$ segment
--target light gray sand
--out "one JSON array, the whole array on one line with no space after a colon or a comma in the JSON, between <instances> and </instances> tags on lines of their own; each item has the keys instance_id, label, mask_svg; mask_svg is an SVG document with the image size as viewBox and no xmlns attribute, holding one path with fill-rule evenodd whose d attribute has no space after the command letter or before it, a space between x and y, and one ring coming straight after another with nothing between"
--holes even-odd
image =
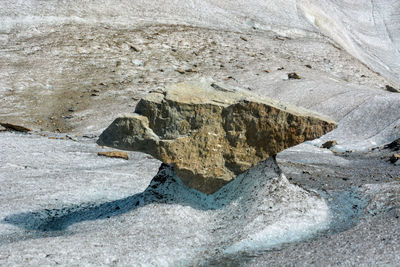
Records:
<instances>
[{"instance_id":1,"label":"light gray sand","mask_svg":"<svg viewBox=\"0 0 400 267\"><path fill-rule=\"evenodd\" d=\"M0 2L0 121L8 121L34 128L34 133L26 135L0 131L0 265L197 265L318 265L396 265L399 261L399 227L400 165L387 162L394 152L382 146L400 137L400 94L386 92L385 85L399 87L398 1L361 1L353 4L348 1L184 1L85 1L4 1ZM193 194L180 187L177 203L162 204L163 197L144 206L137 204L161 163L140 153L130 153L130 161L98 157L96 152L107 150L94 144L97 135L117 116L132 111L139 98L151 90L170 82L211 78L319 112L339 121L339 128L320 139L287 150L278 155L278 162L289 181L324 197L326 204L314 209L292 209L296 199L292 193L282 202L271 194L283 218L303 218L299 224L288 219L272 231L271 224L262 223L273 218L258 210L269 206L247 202L246 208L255 211L252 217L242 221L240 208L232 212L232 225L215 222L215 211L199 209L197 201L182 202ZM247 239L239 252L229 254L223 249ZM260 241L274 233L275 246L260 247ZM339 143L330 150L318 148L327 140L335 140ZM287 80L290 72L297 72L301 80ZM260 169L255 169L253 177L261 177ZM324 207L329 207L330 217L325 216ZM261 198L255 203L264 203L269 198ZM184 74L177 72L178 67L186 70Z\"/></svg>"}]
</instances>

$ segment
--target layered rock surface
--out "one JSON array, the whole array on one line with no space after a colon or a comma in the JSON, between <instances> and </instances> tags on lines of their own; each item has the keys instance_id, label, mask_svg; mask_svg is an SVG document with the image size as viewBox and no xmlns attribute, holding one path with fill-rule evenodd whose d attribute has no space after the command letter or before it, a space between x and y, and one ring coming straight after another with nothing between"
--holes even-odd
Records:
<instances>
[{"instance_id":1,"label":"layered rock surface","mask_svg":"<svg viewBox=\"0 0 400 267\"><path fill-rule=\"evenodd\" d=\"M246 91L234 88L230 88L213 82L200 82L196 83L183 83L171 85L164 90L154 91L141 99L136 108L135 113L118 118L101 134L98 144L126 150L142 151L151 155L165 163L174 165L176 173L187 186L194 188L205 193L213 193L243 172L265 159L287 148L321 136L336 127L336 123L329 119L301 108L283 104L271 99L253 95Z\"/></svg>"}]
</instances>

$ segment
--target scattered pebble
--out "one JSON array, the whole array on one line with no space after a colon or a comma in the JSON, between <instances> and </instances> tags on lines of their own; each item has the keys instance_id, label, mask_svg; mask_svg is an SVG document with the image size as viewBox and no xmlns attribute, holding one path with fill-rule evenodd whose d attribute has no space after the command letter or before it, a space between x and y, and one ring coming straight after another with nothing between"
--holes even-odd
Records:
<instances>
[{"instance_id":1,"label":"scattered pebble","mask_svg":"<svg viewBox=\"0 0 400 267\"><path fill-rule=\"evenodd\" d=\"M385 87L387 91L396 93L400 93L400 90L397 89L389 85L386 85Z\"/></svg>"},{"instance_id":2,"label":"scattered pebble","mask_svg":"<svg viewBox=\"0 0 400 267\"><path fill-rule=\"evenodd\" d=\"M391 156L390 161L390 162L394 164L395 163L400 159L400 154L395 153Z\"/></svg>"},{"instance_id":3,"label":"scattered pebble","mask_svg":"<svg viewBox=\"0 0 400 267\"><path fill-rule=\"evenodd\" d=\"M73 141L78 141L75 137L68 135L66 135L66 138Z\"/></svg>"},{"instance_id":4,"label":"scattered pebble","mask_svg":"<svg viewBox=\"0 0 400 267\"><path fill-rule=\"evenodd\" d=\"M246 37L242 36L239 37L244 41L248 41L248 39Z\"/></svg>"},{"instance_id":5,"label":"scattered pebble","mask_svg":"<svg viewBox=\"0 0 400 267\"><path fill-rule=\"evenodd\" d=\"M324 148L329 149L338 144L337 141L333 140L329 141L328 141L321 145L323 146L320 147Z\"/></svg>"},{"instance_id":6,"label":"scattered pebble","mask_svg":"<svg viewBox=\"0 0 400 267\"><path fill-rule=\"evenodd\" d=\"M396 140L391 143L384 146L384 148L388 148L394 150L400 150L400 138Z\"/></svg>"},{"instance_id":7,"label":"scattered pebble","mask_svg":"<svg viewBox=\"0 0 400 267\"><path fill-rule=\"evenodd\" d=\"M8 123L4 123L0 122L0 125L5 128L9 130L11 130L21 132L28 132L33 131L31 130L33 129L29 128L19 125Z\"/></svg>"},{"instance_id":8,"label":"scattered pebble","mask_svg":"<svg viewBox=\"0 0 400 267\"><path fill-rule=\"evenodd\" d=\"M289 73L288 76L289 79L301 79L301 78L297 73L293 72L294 73Z\"/></svg>"},{"instance_id":9,"label":"scattered pebble","mask_svg":"<svg viewBox=\"0 0 400 267\"><path fill-rule=\"evenodd\" d=\"M98 152L98 156L103 156L113 158L119 158L123 159L128 160L129 158L128 154L126 152L116 151L110 151L106 152Z\"/></svg>"},{"instance_id":10,"label":"scattered pebble","mask_svg":"<svg viewBox=\"0 0 400 267\"><path fill-rule=\"evenodd\" d=\"M281 36L274 36L274 39L277 40L283 41L288 38Z\"/></svg>"},{"instance_id":11,"label":"scattered pebble","mask_svg":"<svg viewBox=\"0 0 400 267\"><path fill-rule=\"evenodd\" d=\"M184 70L186 72L198 72L198 69L194 67L195 68L192 68Z\"/></svg>"},{"instance_id":12,"label":"scattered pebble","mask_svg":"<svg viewBox=\"0 0 400 267\"><path fill-rule=\"evenodd\" d=\"M140 52L140 50L137 46L130 44L130 47L129 47L131 51L138 52Z\"/></svg>"},{"instance_id":13,"label":"scattered pebble","mask_svg":"<svg viewBox=\"0 0 400 267\"><path fill-rule=\"evenodd\" d=\"M306 64L305 67L308 67L306 68L312 69L312 66L308 64Z\"/></svg>"},{"instance_id":14,"label":"scattered pebble","mask_svg":"<svg viewBox=\"0 0 400 267\"><path fill-rule=\"evenodd\" d=\"M186 71L182 68L177 68L179 69L175 70L181 74L184 74L185 72Z\"/></svg>"}]
</instances>

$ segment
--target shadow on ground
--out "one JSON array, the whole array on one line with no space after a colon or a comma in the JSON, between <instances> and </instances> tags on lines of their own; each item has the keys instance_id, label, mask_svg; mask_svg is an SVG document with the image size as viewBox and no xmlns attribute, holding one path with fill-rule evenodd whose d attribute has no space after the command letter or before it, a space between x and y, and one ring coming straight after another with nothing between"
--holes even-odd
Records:
<instances>
[{"instance_id":1,"label":"shadow on ground","mask_svg":"<svg viewBox=\"0 0 400 267\"><path fill-rule=\"evenodd\" d=\"M11 224L27 230L33 230L43 232L60 231L64 231L71 225L84 221L110 218L121 214L129 212L143 206L153 203L159 203L187 205L197 209L214 209L219 207L208 205L206 200L209 196L195 190L186 187L175 175L171 175L172 168L164 163L145 191L122 199L104 203L90 203L77 205L55 209L46 209L38 211L27 212L10 215L3 219L3 223ZM183 197L175 197L179 194L174 194L177 190L186 192Z\"/></svg>"},{"instance_id":2,"label":"shadow on ground","mask_svg":"<svg viewBox=\"0 0 400 267\"><path fill-rule=\"evenodd\" d=\"M174 173L172 167L166 164L162 164L157 174L153 179L148 187L143 192L121 199L104 203L87 203L56 209L46 209L37 211L20 213L10 215L3 219L2 223L14 225L26 231L21 234L15 234L0 237L0 244L14 242L21 240L31 239L72 234L67 228L74 224L85 221L104 219L109 218L132 211L138 208L154 203L177 204L187 206L201 210L217 210L222 208L236 198L238 195L228 193L228 195L224 194L207 195L196 190L186 187ZM354 187L353 189L340 192L320 193L327 201L333 215L332 222L327 234L334 234L350 228L357 224L360 219L363 215L364 200ZM230 191L229 188L220 190ZM261 165L260 168L264 168L267 166ZM240 187L240 192L244 189ZM271 161L275 164L275 160Z\"/></svg>"}]
</instances>

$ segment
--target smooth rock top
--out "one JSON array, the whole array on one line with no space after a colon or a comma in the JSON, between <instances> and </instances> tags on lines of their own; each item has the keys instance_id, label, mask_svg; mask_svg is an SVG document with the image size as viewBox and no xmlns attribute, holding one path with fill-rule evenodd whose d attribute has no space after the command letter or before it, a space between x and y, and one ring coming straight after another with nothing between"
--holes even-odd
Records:
<instances>
[{"instance_id":1,"label":"smooth rock top","mask_svg":"<svg viewBox=\"0 0 400 267\"><path fill-rule=\"evenodd\" d=\"M187 186L194 188L205 193L213 193L233 179L239 174L271 156L287 148L312 139L317 138L337 127L335 122L320 115L298 107L283 104L271 99L255 95L243 90L211 82L173 84L164 90L154 91L139 101L134 113L116 119L100 136L97 144L109 146L120 149L139 151L147 153L167 164L173 164L176 173Z\"/></svg>"}]
</instances>

